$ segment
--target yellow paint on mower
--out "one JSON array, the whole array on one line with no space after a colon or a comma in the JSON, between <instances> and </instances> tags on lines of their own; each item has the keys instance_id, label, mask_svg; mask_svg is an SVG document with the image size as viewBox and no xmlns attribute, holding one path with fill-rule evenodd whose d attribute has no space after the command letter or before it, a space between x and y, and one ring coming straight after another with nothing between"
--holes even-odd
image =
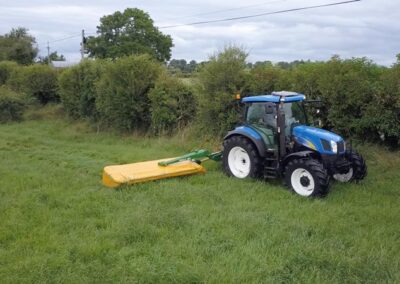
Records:
<instances>
[{"instance_id":1,"label":"yellow paint on mower","mask_svg":"<svg viewBox=\"0 0 400 284\"><path fill-rule=\"evenodd\" d=\"M103 175L102 180L104 185L111 188L115 188L123 184L132 184L168 178L202 173L206 172L205 168L193 161L187 160L165 166L160 166L159 162L167 161L176 158L171 158L169 159L165 159L120 165L106 166L103 171Z\"/></svg>"}]
</instances>

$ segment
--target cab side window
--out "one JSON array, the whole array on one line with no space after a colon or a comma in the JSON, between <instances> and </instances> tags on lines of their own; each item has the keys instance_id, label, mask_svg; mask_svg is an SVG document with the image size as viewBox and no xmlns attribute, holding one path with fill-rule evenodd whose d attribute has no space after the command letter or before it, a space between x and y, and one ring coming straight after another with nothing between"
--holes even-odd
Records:
<instances>
[{"instance_id":1,"label":"cab side window","mask_svg":"<svg viewBox=\"0 0 400 284\"><path fill-rule=\"evenodd\" d=\"M263 121L263 117L265 113L264 103L254 103L250 105L247 111L247 113L246 122L250 124L261 124Z\"/></svg>"},{"instance_id":2,"label":"cab side window","mask_svg":"<svg viewBox=\"0 0 400 284\"><path fill-rule=\"evenodd\" d=\"M276 106L272 103L266 103L265 106L265 114L263 118L264 124L269 127L275 129L277 126L276 110Z\"/></svg>"}]
</instances>

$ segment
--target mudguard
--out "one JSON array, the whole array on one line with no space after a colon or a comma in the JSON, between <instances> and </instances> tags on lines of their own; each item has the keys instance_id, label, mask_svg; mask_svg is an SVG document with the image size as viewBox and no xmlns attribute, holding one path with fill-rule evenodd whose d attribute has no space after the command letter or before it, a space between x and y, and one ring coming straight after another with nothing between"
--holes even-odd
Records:
<instances>
[{"instance_id":1,"label":"mudguard","mask_svg":"<svg viewBox=\"0 0 400 284\"><path fill-rule=\"evenodd\" d=\"M247 126L240 126L229 132L228 133L224 138L224 140L228 139L233 136L243 136L249 139L256 147L261 158L266 156L266 149L265 144L260 134L251 128Z\"/></svg>"},{"instance_id":2,"label":"mudguard","mask_svg":"<svg viewBox=\"0 0 400 284\"><path fill-rule=\"evenodd\" d=\"M314 158L320 154L314 151L310 151L306 150L307 151L302 151L293 153L288 155L283 158L281 163L281 167L284 168L289 161L293 159L298 159L310 157Z\"/></svg>"}]
</instances>

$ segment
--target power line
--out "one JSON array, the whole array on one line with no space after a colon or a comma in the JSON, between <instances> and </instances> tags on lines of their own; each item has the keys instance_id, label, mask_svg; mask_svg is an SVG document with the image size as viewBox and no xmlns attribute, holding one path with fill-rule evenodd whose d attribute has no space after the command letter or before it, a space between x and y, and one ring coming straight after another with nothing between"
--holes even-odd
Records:
<instances>
[{"instance_id":1,"label":"power line","mask_svg":"<svg viewBox=\"0 0 400 284\"><path fill-rule=\"evenodd\" d=\"M201 25L210 23L214 23L232 21L238 20L258 17L270 15L279 14L297 11L313 9L334 6L348 4L361 1L362 0L351 0L349 1L345 1L326 4L310 6L289 9L271 12L250 15L244 16L234 17L230 18L220 19L205 21L194 22L185 24L180 24L167 26L159 27L159 29L164 29L180 27L187 26Z\"/></svg>"},{"instance_id":2,"label":"power line","mask_svg":"<svg viewBox=\"0 0 400 284\"><path fill-rule=\"evenodd\" d=\"M192 17L204 16L208 15L215 14L223 13L233 11L240 10L257 7L264 6L268 4L270 4L288 1L289 0L273 0L275 1L270 1L262 3L244 6L237 7L228 9L224 9L207 12L195 14L192 15L175 18L174 19L174 20L181 19L194 18Z\"/></svg>"},{"instance_id":3,"label":"power line","mask_svg":"<svg viewBox=\"0 0 400 284\"><path fill-rule=\"evenodd\" d=\"M252 18L270 15L279 14L297 11L313 9L334 6L348 4L356 2L360 2L362 0L348 0L350 1L345 1L326 4L310 6L289 9L271 12L243 16L221 19L194 22L185 24L179 24L159 27L159 29L164 29L188 26L200 25L212 23L224 22ZM203 15L214 14L222 12L237 10L242 9L259 6L276 2L282 2L288 0L274 0L276 1L271 1L263 3L245 6L234 8L222 10L214 11L206 13L200 13L192 16L198 16ZM56 39L51 41L47 41L47 47L51 43L59 42L73 38L80 37L83 35L79 33L77 34L73 34L69 36L62 38ZM86 33L89 34L97 34L95 33Z\"/></svg>"},{"instance_id":4,"label":"power line","mask_svg":"<svg viewBox=\"0 0 400 284\"><path fill-rule=\"evenodd\" d=\"M62 41L73 38L81 36L81 34L79 33L77 34L76 34L66 37L58 39L51 41L48 42L52 43Z\"/></svg>"},{"instance_id":5,"label":"power line","mask_svg":"<svg viewBox=\"0 0 400 284\"><path fill-rule=\"evenodd\" d=\"M45 45L47 42L47 44L51 43L58 42L73 38L79 37L82 34L78 33L80 34L73 34L69 36L62 38L56 39L51 41L47 41L45 44L45 42L37 43L39 45Z\"/></svg>"}]
</instances>

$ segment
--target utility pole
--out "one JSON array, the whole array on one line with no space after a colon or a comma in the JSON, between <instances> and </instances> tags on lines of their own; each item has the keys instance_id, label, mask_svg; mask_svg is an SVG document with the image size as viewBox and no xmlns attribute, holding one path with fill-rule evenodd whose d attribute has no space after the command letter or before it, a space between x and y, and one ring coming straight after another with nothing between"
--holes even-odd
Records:
<instances>
[{"instance_id":1,"label":"utility pole","mask_svg":"<svg viewBox=\"0 0 400 284\"><path fill-rule=\"evenodd\" d=\"M47 53L48 65L50 65L51 64L50 59L50 50L49 41L47 41Z\"/></svg>"},{"instance_id":2,"label":"utility pole","mask_svg":"<svg viewBox=\"0 0 400 284\"><path fill-rule=\"evenodd\" d=\"M83 28L82 30L81 46L81 60L85 59L84 58L85 48L85 33Z\"/></svg>"}]
</instances>

